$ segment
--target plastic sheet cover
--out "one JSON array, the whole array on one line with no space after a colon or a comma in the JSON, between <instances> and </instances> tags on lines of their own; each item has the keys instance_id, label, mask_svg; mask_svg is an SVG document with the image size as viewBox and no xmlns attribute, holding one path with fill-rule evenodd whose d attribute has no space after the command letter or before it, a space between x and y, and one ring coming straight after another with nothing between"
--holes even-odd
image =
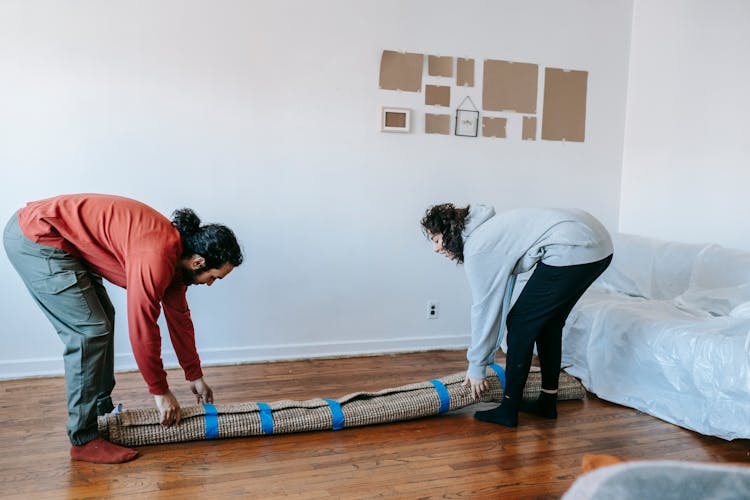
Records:
<instances>
[{"instance_id":1,"label":"plastic sheet cover","mask_svg":"<svg viewBox=\"0 0 750 500\"><path fill-rule=\"evenodd\" d=\"M727 439L750 438L750 253L711 245L688 245L620 234L614 236L615 254L612 265L582 298L569 316L563 335L563 365L570 365L566 371L582 380L585 387L603 399L628 406L694 431Z\"/></svg>"}]
</instances>

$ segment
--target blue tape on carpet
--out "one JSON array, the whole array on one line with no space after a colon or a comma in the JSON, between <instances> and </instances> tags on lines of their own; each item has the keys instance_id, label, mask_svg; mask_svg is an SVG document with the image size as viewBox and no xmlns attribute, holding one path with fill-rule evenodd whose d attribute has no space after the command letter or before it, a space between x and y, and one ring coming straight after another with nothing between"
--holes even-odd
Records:
<instances>
[{"instance_id":1,"label":"blue tape on carpet","mask_svg":"<svg viewBox=\"0 0 750 500\"><path fill-rule=\"evenodd\" d=\"M440 399L440 407L438 413L440 414L445 412L449 410L450 406L450 396L444 384L437 380L434 379L430 381L436 389L437 392Z\"/></svg>"},{"instance_id":2,"label":"blue tape on carpet","mask_svg":"<svg viewBox=\"0 0 750 500\"><path fill-rule=\"evenodd\" d=\"M274 430L274 424L271 409L269 405L265 403L258 402L257 405L259 407L260 411L261 428L264 434L272 434Z\"/></svg>"},{"instance_id":3,"label":"blue tape on carpet","mask_svg":"<svg viewBox=\"0 0 750 500\"><path fill-rule=\"evenodd\" d=\"M504 369L500 366L496 364L492 363L493 364L489 364L489 367L495 371L497 375L500 382L502 388L505 390L506 380L505 373Z\"/></svg>"},{"instance_id":4,"label":"blue tape on carpet","mask_svg":"<svg viewBox=\"0 0 750 500\"><path fill-rule=\"evenodd\" d=\"M206 439L215 439L219 437L218 428L218 413L216 407L212 404L203 404L205 412L205 435Z\"/></svg>"},{"instance_id":5,"label":"blue tape on carpet","mask_svg":"<svg viewBox=\"0 0 750 500\"><path fill-rule=\"evenodd\" d=\"M323 398L328 403L332 416L332 430L340 430L344 428L344 415L340 403L334 400Z\"/></svg>"}]
</instances>

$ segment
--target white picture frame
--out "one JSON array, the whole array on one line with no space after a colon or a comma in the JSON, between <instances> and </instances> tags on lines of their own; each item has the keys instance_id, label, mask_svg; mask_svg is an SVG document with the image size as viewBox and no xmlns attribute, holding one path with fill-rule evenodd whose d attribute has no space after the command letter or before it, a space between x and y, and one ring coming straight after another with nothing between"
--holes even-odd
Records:
<instances>
[{"instance_id":1,"label":"white picture frame","mask_svg":"<svg viewBox=\"0 0 750 500\"><path fill-rule=\"evenodd\" d=\"M409 108L391 107L383 106L381 110L380 130L383 132L393 132L406 133L410 132L411 116L411 111Z\"/></svg>"}]
</instances>

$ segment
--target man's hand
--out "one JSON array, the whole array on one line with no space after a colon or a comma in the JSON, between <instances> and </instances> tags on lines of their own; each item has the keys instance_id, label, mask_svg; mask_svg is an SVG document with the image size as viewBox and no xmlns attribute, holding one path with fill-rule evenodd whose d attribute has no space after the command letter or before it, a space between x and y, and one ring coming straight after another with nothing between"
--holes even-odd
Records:
<instances>
[{"instance_id":1,"label":"man's hand","mask_svg":"<svg viewBox=\"0 0 750 500\"><path fill-rule=\"evenodd\" d=\"M179 425L181 417L180 406L175 396L168 390L164 395L155 395L154 397L156 405L160 415L160 423L165 427L169 427L172 425Z\"/></svg>"},{"instance_id":2,"label":"man's hand","mask_svg":"<svg viewBox=\"0 0 750 500\"><path fill-rule=\"evenodd\" d=\"M209 385L202 379L204 378L200 378L190 382L191 391L196 395L196 400L197 404L209 403L209 404L213 403L213 392Z\"/></svg>"},{"instance_id":3,"label":"man's hand","mask_svg":"<svg viewBox=\"0 0 750 500\"><path fill-rule=\"evenodd\" d=\"M471 392L475 399L480 399L483 393L489 390L489 384L486 378L477 379L471 377L467 375L462 385L464 387L471 385Z\"/></svg>"}]
</instances>

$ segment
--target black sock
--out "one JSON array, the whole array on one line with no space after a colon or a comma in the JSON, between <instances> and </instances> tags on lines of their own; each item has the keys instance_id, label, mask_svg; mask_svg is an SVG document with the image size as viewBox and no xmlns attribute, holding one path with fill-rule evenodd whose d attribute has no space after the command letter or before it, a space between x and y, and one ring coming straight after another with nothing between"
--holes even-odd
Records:
<instances>
[{"instance_id":1,"label":"black sock","mask_svg":"<svg viewBox=\"0 0 750 500\"><path fill-rule=\"evenodd\" d=\"M536 401L523 401L520 406L520 411L533 414L545 418L552 419L556 419L557 415L556 407L557 397L557 393L550 393L541 391L539 397Z\"/></svg>"},{"instance_id":2,"label":"black sock","mask_svg":"<svg viewBox=\"0 0 750 500\"><path fill-rule=\"evenodd\" d=\"M510 399L507 396L503 398L502 404L495 408L490 410L475 412L474 417L479 420L487 422L490 422L509 427L516 427L518 423L518 402Z\"/></svg>"},{"instance_id":3,"label":"black sock","mask_svg":"<svg viewBox=\"0 0 750 500\"><path fill-rule=\"evenodd\" d=\"M96 402L97 415L102 416L107 414L111 412L114 408L112 400L110 396L106 396L106 397L98 399Z\"/></svg>"}]
</instances>

